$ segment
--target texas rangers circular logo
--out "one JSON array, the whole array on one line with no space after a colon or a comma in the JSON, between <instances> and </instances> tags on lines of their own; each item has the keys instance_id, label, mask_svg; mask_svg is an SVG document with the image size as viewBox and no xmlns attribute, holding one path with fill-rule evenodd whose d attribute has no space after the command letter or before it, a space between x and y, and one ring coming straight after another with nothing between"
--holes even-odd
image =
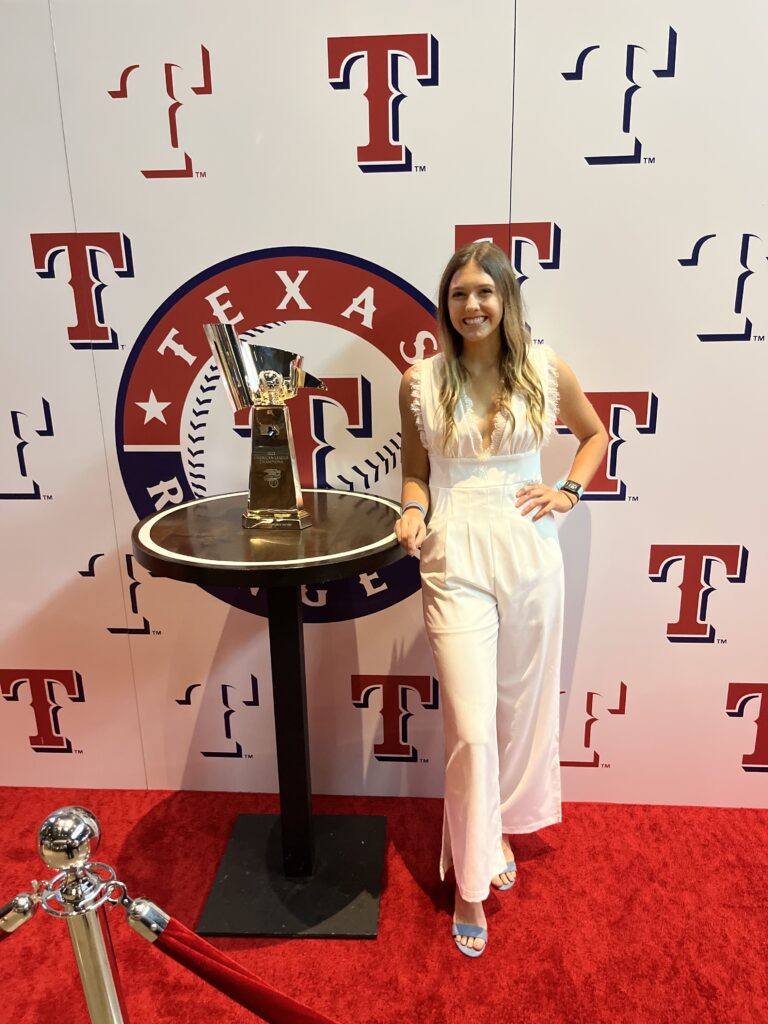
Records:
<instances>
[{"instance_id":1,"label":"texas rangers circular logo","mask_svg":"<svg viewBox=\"0 0 768 1024\"><path fill-rule=\"evenodd\" d=\"M250 460L249 412L233 413L219 369L206 340L202 324L219 321L232 323L239 334L261 339L265 345L303 354L305 369L326 383L328 391L302 389L289 405L301 486L365 492L398 500L400 488L400 433L397 395L400 377L409 364L436 353L434 305L411 285L382 267L345 253L309 247L281 247L244 253L204 270L175 291L153 315L140 334L126 364L118 394L116 414L117 450L123 481L138 517L187 501L247 489ZM419 588L418 567L414 559L403 559L393 565L349 580L302 589L305 622L339 621L381 611L414 593ZM234 606L265 616L266 595L243 588L209 588L210 593Z\"/></svg>"}]
</instances>

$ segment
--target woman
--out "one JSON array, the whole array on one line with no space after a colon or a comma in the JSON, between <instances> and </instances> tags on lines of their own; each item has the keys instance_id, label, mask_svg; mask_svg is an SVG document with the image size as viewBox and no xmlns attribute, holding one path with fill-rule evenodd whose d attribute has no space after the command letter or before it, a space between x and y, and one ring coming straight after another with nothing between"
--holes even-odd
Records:
<instances>
[{"instance_id":1,"label":"woman","mask_svg":"<svg viewBox=\"0 0 768 1024\"><path fill-rule=\"evenodd\" d=\"M441 878L453 863L457 882L453 931L460 953L479 957L488 941L483 905L491 885L502 891L515 883L516 866L507 836L532 832L561 820L558 737L563 571L554 513L569 513L598 468L607 447L608 436L570 368L547 347L533 345L524 324L519 289L510 263L500 248L484 241L461 248L449 261L440 283L438 324L442 353L409 368L399 389L402 421L402 516L396 526L398 540L410 555L420 554L425 622L440 682L444 717L446 774ZM567 480L552 488L541 482L539 448L548 440L559 412L560 417L580 442Z\"/></svg>"}]
</instances>

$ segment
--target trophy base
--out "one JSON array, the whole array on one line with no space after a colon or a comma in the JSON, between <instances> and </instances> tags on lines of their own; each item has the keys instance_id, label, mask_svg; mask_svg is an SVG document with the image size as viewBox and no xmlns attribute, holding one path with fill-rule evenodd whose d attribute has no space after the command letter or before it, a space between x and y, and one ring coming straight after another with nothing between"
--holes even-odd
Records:
<instances>
[{"instance_id":1,"label":"trophy base","mask_svg":"<svg viewBox=\"0 0 768 1024\"><path fill-rule=\"evenodd\" d=\"M313 525L310 514L305 509L273 510L263 509L254 511L249 509L242 515L242 525L244 529L268 529L301 530Z\"/></svg>"}]
</instances>

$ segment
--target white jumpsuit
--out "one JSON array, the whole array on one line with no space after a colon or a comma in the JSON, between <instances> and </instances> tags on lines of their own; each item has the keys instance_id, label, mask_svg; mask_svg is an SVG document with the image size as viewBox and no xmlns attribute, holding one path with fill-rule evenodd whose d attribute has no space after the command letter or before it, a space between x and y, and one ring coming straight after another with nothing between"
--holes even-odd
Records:
<instances>
[{"instance_id":1,"label":"white jumpsuit","mask_svg":"<svg viewBox=\"0 0 768 1024\"><path fill-rule=\"evenodd\" d=\"M559 684L563 607L563 563L553 515L534 521L515 506L517 490L525 483L541 481L539 446L520 396L513 396L514 431L507 415L497 415L489 448L485 449L470 398L462 394L455 411L456 439L448 455L443 454L439 387L443 356L416 363L412 379L412 407L430 463L430 518L420 560L425 623L441 688L445 738L445 792L441 878L453 863L459 892L468 902L486 899L491 878L506 869L499 841L502 834L529 833L561 820L559 749ZM544 441L548 440L556 420L558 399L556 368L550 348L532 345L529 358L539 374L545 398Z\"/></svg>"}]
</instances>

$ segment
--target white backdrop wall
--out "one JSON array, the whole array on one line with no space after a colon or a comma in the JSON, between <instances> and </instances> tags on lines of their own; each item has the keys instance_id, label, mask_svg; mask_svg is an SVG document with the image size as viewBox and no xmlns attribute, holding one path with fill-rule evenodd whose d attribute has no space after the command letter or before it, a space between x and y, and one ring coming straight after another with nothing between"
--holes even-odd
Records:
<instances>
[{"instance_id":1,"label":"white backdrop wall","mask_svg":"<svg viewBox=\"0 0 768 1024\"><path fill-rule=\"evenodd\" d=\"M508 249L521 275L531 330L573 366L613 436L609 456L580 507L559 521L568 585L562 690L564 788L567 799L768 806L768 677L762 619L768 588L763 421L768 324L764 54L768 38L768 10L762 0L738 0L726 9L696 1L629 3L490 0L477 12L452 1L285 4L0 0L3 372L0 381L0 494L3 614L0 647L0 761L4 784L275 791L276 774L266 622L259 593L216 593L150 576L130 556L130 528L155 507L247 486L248 438L231 414L199 325L216 317L268 332L270 344L304 352L308 369L331 382L330 400L297 399L293 407L304 483L399 495L397 379L410 362L434 351L433 305L440 270L458 242L490 236ZM422 631L416 565L405 562L376 574L303 593L314 791L439 796L443 745L430 656ZM545 477L554 481L570 464L575 441L562 432L545 452Z\"/></svg>"}]
</instances>

